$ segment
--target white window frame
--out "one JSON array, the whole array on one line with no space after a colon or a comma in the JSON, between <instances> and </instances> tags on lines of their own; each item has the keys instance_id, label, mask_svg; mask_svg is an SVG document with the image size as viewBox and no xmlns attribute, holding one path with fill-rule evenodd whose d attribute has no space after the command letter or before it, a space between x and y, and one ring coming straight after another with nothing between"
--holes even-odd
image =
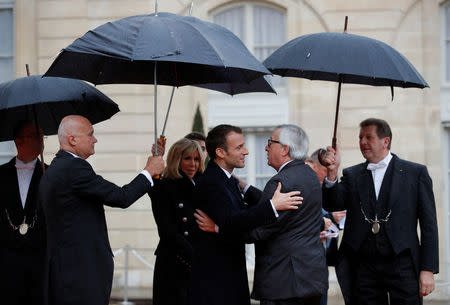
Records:
<instances>
[{"instance_id":1,"label":"white window frame","mask_svg":"<svg viewBox=\"0 0 450 305\"><path fill-rule=\"evenodd\" d=\"M450 74L448 77L449 79L447 79L447 66L450 65L449 61L450 58L447 58L447 49L446 51L447 44L445 43L450 42L450 33L447 34L450 30L446 28L447 21L446 18L446 10L450 5L450 1L447 1L441 5L440 13L441 17L441 29L440 34L441 46L440 51L441 49L441 87L445 87L450 88Z\"/></svg>"},{"instance_id":2,"label":"white window frame","mask_svg":"<svg viewBox=\"0 0 450 305\"><path fill-rule=\"evenodd\" d=\"M12 9L13 23L12 27L13 31L13 46L12 53L13 67L13 71L15 71L15 38L14 40L15 34L15 12L14 1L6 0L0 0L0 9ZM3 159L3 161L8 161L15 153L14 145L13 145L12 141L10 142L3 142L0 146L0 160ZM15 75L13 73L12 77L13 79ZM8 146L10 147L8 150ZM0 164L2 163L4 162L0 162Z\"/></svg>"}]
</instances>

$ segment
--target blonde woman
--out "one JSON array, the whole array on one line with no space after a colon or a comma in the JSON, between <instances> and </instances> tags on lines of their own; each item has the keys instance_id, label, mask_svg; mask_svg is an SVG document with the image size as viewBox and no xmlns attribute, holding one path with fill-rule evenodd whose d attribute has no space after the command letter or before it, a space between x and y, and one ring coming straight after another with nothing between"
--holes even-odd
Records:
<instances>
[{"instance_id":1,"label":"blonde woman","mask_svg":"<svg viewBox=\"0 0 450 305\"><path fill-rule=\"evenodd\" d=\"M163 174L163 178L158 182L158 189L152 197L152 207L155 220L157 224L160 240L155 253L156 257L153 286L153 305L186 304L188 283L190 275L193 249L191 243L192 237L198 229L194 214L195 210L193 200L193 195L196 178L204 172L204 160L200 145L195 141L183 138L172 145L167 156L167 165Z\"/></svg>"}]
</instances>

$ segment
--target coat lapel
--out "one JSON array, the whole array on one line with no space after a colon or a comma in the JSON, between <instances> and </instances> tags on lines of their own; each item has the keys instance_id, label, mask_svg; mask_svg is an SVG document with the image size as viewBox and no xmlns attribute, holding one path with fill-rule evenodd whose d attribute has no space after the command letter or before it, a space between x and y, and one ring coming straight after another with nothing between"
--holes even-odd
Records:
<instances>
[{"instance_id":1,"label":"coat lapel","mask_svg":"<svg viewBox=\"0 0 450 305\"><path fill-rule=\"evenodd\" d=\"M30 183L27 195L27 197L25 205L25 210L27 214L31 211L29 210L32 209L34 213L35 206L34 202L37 202L37 198L33 198L33 197L37 196L37 190L39 186L40 179L42 175L42 170L41 163L38 158L36 163Z\"/></svg>"},{"instance_id":2,"label":"coat lapel","mask_svg":"<svg viewBox=\"0 0 450 305\"><path fill-rule=\"evenodd\" d=\"M390 188L389 198L388 203L388 208L391 209L399 200L400 195L401 197L401 193L396 190L406 189L403 184L407 183L406 174L405 170L403 168L399 159L396 155L393 154L393 158L392 158L391 162L393 162L392 167L393 165L392 176L392 180Z\"/></svg>"},{"instance_id":3,"label":"coat lapel","mask_svg":"<svg viewBox=\"0 0 450 305\"><path fill-rule=\"evenodd\" d=\"M360 173L356 180L357 187L361 204L365 214L368 218L372 217L374 209L370 199L371 198L370 193L373 188L373 180L371 176L371 172L367 168L367 162L362 164L360 169Z\"/></svg>"}]
</instances>

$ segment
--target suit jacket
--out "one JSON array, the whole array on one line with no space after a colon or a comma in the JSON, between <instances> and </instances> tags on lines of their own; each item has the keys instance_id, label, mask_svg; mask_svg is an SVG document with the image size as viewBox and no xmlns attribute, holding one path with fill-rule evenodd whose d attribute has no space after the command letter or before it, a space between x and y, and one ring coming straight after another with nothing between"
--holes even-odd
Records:
<instances>
[{"instance_id":1,"label":"suit jacket","mask_svg":"<svg viewBox=\"0 0 450 305\"><path fill-rule=\"evenodd\" d=\"M293 160L282 168L276 175L272 177L266 185L263 192L251 187L247 192L245 197L248 203L257 199L264 200L272 197L279 183L283 183L281 192L300 191L304 202L295 210L281 211L276 222L271 224L259 227L249 232L247 241L255 243L255 268L252 298L259 299L274 300L320 296L328 290L328 270L325 257L325 250L320 241L320 227L323 222L322 213L322 197L320 184L314 171L301 160Z\"/></svg>"},{"instance_id":2,"label":"suit jacket","mask_svg":"<svg viewBox=\"0 0 450 305\"><path fill-rule=\"evenodd\" d=\"M144 194L150 190L150 183L145 176L140 174L130 183L121 188L97 175L87 161L75 157L64 151L59 151L41 180L39 192L47 223L47 244L44 299L45 303L57 305L64 304L72 304L107 305L109 301L113 272L113 257L109 242L104 211L104 205L115 207L125 208L129 206Z\"/></svg>"},{"instance_id":3,"label":"suit jacket","mask_svg":"<svg viewBox=\"0 0 450 305\"><path fill-rule=\"evenodd\" d=\"M392 179L386 179L387 171L382 183L381 192L385 188L389 188L389 197L386 207L392 211L388 222L382 224L395 254L409 250L413 259L417 275L422 270L429 270L435 273L439 272L438 245L438 235L435 204L432 186L432 181L425 166L404 160L394 155L388 167L392 167ZM340 183L335 184L332 188L323 187L323 201L325 210L347 210L346 220L339 258L336 270L345 297L346 292L351 293L352 278L350 271L352 261L348 259L351 253L357 253L368 234L371 234L371 225L365 221L361 211L361 206L369 218L374 215L374 208L369 199L372 181L371 171L366 169L368 163L366 162L344 169ZM418 221L420 225L420 243L417 231ZM386 185L386 180L391 180L391 185Z\"/></svg>"},{"instance_id":4,"label":"suit jacket","mask_svg":"<svg viewBox=\"0 0 450 305\"><path fill-rule=\"evenodd\" d=\"M7 163L0 166L0 193L2 197L0 208L0 241L2 250L13 249L22 249L28 251L45 252L45 224L42 210L38 205L38 188L42 173L41 162L37 160L28 191L24 209L22 206L15 163L16 159L15 156ZM35 217L34 225L25 235L21 235L18 230L13 230L8 220L7 213L13 225L17 226L21 224L26 215L26 224L32 224Z\"/></svg>"},{"instance_id":5,"label":"suit jacket","mask_svg":"<svg viewBox=\"0 0 450 305\"><path fill-rule=\"evenodd\" d=\"M275 221L276 219L272 206L268 200L252 206L245 204L237 185L233 180L228 178L221 168L215 162L210 161L204 175L200 178L196 188L196 203L200 209L210 216L219 227L220 233L214 233L200 232L194 239L194 256L190 287L190 295L189 300L191 305L210 305L214 304L233 305L241 305L250 304L245 255L245 243L243 239L243 233L255 227Z\"/></svg>"},{"instance_id":6,"label":"suit jacket","mask_svg":"<svg viewBox=\"0 0 450 305\"><path fill-rule=\"evenodd\" d=\"M0 201L0 270L2 270L0 278L0 293L3 297L4 304L41 304L42 300L43 267L45 259L46 237L44 216L41 208L38 204L38 188L42 173L41 162L37 159L29 187L24 208L22 204L15 165L16 158L14 157L7 163L0 166L0 193L2 197ZM26 216L25 222L30 226L26 234L22 235L11 227L10 221L15 226L19 226L23 221Z\"/></svg>"}]
</instances>

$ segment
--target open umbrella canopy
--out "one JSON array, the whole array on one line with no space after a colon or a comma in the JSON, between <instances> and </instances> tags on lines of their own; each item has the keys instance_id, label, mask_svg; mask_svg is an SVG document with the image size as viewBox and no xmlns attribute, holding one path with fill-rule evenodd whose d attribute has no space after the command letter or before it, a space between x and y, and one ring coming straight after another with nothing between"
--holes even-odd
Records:
<instances>
[{"instance_id":1,"label":"open umbrella canopy","mask_svg":"<svg viewBox=\"0 0 450 305\"><path fill-rule=\"evenodd\" d=\"M154 67L157 62L157 84L180 86L207 83L247 83L259 77L270 73L248 50L239 38L230 31L219 25L203 21L194 17L161 12L157 14L132 16L102 25L88 32L63 50L50 67L44 76L62 76L86 80L94 84L132 83L141 84L147 84L154 83Z\"/></svg>"},{"instance_id":2,"label":"open umbrella canopy","mask_svg":"<svg viewBox=\"0 0 450 305\"><path fill-rule=\"evenodd\" d=\"M264 76L258 78L248 83L230 82L232 83L209 83L205 84L195 85L194 86L206 89L217 91L231 95L235 95L244 93L259 92L276 93L276 92L269 80L269 76L264 75Z\"/></svg>"},{"instance_id":3,"label":"open umbrella canopy","mask_svg":"<svg viewBox=\"0 0 450 305\"><path fill-rule=\"evenodd\" d=\"M279 48L264 61L264 65L272 72L277 75L338 82L370 85L374 86L411 87L423 88L429 86L415 68L404 56L388 45L378 40L362 36L345 33L317 33L298 37L290 41Z\"/></svg>"},{"instance_id":4,"label":"open umbrella canopy","mask_svg":"<svg viewBox=\"0 0 450 305\"><path fill-rule=\"evenodd\" d=\"M6 82L0 84L0 142L14 139L13 130L22 121L37 120L45 135L52 135L57 134L59 124L63 117L74 114L82 115L88 119L93 124L106 120L119 111L118 105L101 92L92 86L82 81L73 79L53 77L43 78L39 75L35 75Z\"/></svg>"}]
</instances>

